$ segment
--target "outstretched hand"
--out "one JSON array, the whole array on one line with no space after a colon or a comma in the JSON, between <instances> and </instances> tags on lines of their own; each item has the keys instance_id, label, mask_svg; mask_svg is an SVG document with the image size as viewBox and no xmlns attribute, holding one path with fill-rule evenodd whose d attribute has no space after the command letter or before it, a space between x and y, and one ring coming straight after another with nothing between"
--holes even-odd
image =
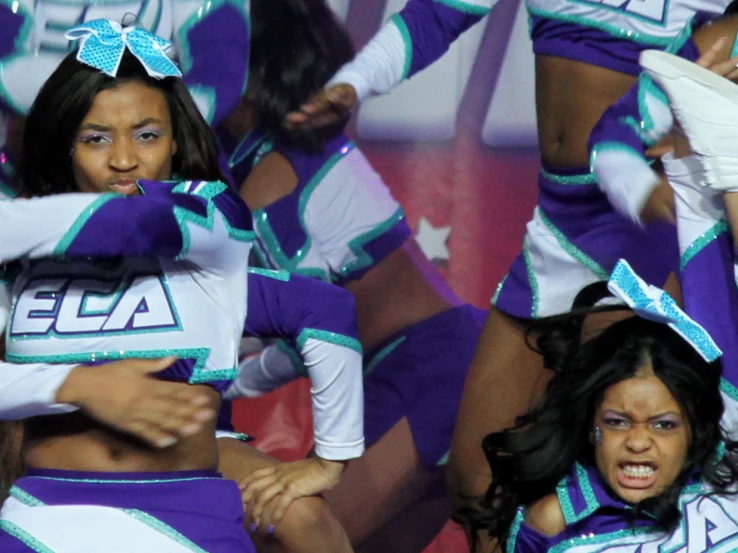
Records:
<instances>
[{"instance_id":1,"label":"outstretched hand","mask_svg":"<svg viewBox=\"0 0 738 553\"><path fill-rule=\"evenodd\" d=\"M725 36L718 39L706 52L702 53L695 63L716 73L730 80L734 80L738 79L738 56L729 59L722 62L717 62L720 56L721 51L726 45L729 38Z\"/></svg>"},{"instance_id":2,"label":"outstretched hand","mask_svg":"<svg viewBox=\"0 0 738 553\"><path fill-rule=\"evenodd\" d=\"M338 84L321 90L308 99L308 101L301 105L299 110L287 114L285 123L287 128L291 130L306 130L326 126L337 123L354 109L358 101L356 90L351 84Z\"/></svg>"},{"instance_id":3,"label":"outstretched hand","mask_svg":"<svg viewBox=\"0 0 738 553\"><path fill-rule=\"evenodd\" d=\"M255 471L239 484L247 517L251 518L254 528L273 530L280 522L290 504L298 498L314 495L334 487L340 480L344 467L344 462L313 457L295 462L282 463Z\"/></svg>"},{"instance_id":4,"label":"outstretched hand","mask_svg":"<svg viewBox=\"0 0 738 553\"><path fill-rule=\"evenodd\" d=\"M76 405L93 418L116 429L130 434L157 448L169 447L182 438L199 432L205 423L216 416L216 412L209 404L209 399L202 390L185 383L169 382L154 378L151 374L166 369L176 361L175 356L161 359L126 359L97 366L77 366L70 374L57 392L57 402Z\"/></svg>"}]
</instances>

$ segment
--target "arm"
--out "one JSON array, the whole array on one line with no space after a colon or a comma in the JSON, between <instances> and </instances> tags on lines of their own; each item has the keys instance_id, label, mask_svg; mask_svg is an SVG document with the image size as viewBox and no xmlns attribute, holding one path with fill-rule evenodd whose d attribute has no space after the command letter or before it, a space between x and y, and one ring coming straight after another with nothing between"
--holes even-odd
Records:
<instances>
[{"instance_id":1,"label":"arm","mask_svg":"<svg viewBox=\"0 0 738 553\"><path fill-rule=\"evenodd\" d=\"M433 63L442 56L459 36L489 13L497 0L466 0L462 1L440 0L409 0L405 7L391 18L360 52L353 61L341 68L328 84L348 83L354 87L360 101L372 94L385 94L402 82Z\"/></svg>"},{"instance_id":2,"label":"arm","mask_svg":"<svg viewBox=\"0 0 738 553\"><path fill-rule=\"evenodd\" d=\"M242 397L255 398L274 390L296 379L308 376L307 368L296 349L285 340L280 340L276 343L269 345L257 354L246 357L239 365L239 373L235 380L224 396L228 400Z\"/></svg>"},{"instance_id":3,"label":"arm","mask_svg":"<svg viewBox=\"0 0 738 553\"><path fill-rule=\"evenodd\" d=\"M298 346L308 375L312 383L313 410L316 456L331 460L346 460L360 456L364 451L362 368L361 347L357 338L354 301L350 293L340 288L316 280L280 272L250 269L246 333L258 336L294 339ZM259 384L251 382L251 371L241 371L236 385L244 389L259 388ZM284 356L273 350L275 359L284 361ZM263 376L254 372L254 381ZM302 376L296 370L293 377ZM289 366L293 367L292 360L287 360Z\"/></svg>"},{"instance_id":4,"label":"arm","mask_svg":"<svg viewBox=\"0 0 738 553\"><path fill-rule=\"evenodd\" d=\"M320 126L335 123L358 103L371 95L387 93L399 84L430 65L442 56L459 36L489 13L498 0L409 0L404 8L392 17L357 55L354 60L343 66L322 91L310 98L298 111L288 114L286 122L289 127L297 128L303 125Z\"/></svg>"},{"instance_id":5,"label":"arm","mask_svg":"<svg viewBox=\"0 0 738 553\"><path fill-rule=\"evenodd\" d=\"M248 74L249 44L250 33L248 7L248 1L228 0L203 7L203 3L199 1L177 0L173 5L176 30L174 40L178 53L184 81L209 125L214 126L238 105L246 89Z\"/></svg>"},{"instance_id":6,"label":"arm","mask_svg":"<svg viewBox=\"0 0 738 553\"><path fill-rule=\"evenodd\" d=\"M241 199L224 184L219 182L190 181L177 184L139 181L144 195L129 197L112 194L67 194L31 199L18 199L0 203L0 236L13 238L0 241L0 262L6 262L27 256L33 258L59 255L73 258L135 256L170 258L180 260L186 259L200 266L213 270L228 268L243 261L243 242L249 243L254 238L250 228L250 213Z\"/></svg>"}]
</instances>

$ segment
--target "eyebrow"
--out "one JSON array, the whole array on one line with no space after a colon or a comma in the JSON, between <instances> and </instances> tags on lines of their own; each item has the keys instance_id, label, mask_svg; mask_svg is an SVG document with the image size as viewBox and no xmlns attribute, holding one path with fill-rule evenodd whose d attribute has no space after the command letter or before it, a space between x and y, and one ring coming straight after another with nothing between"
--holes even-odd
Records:
<instances>
[{"instance_id":1,"label":"eyebrow","mask_svg":"<svg viewBox=\"0 0 738 553\"><path fill-rule=\"evenodd\" d=\"M678 418L683 418L678 412L670 411L666 412L660 413L651 417L649 417L648 421L652 421L668 416L674 416ZM626 418L631 419L633 418L627 413L623 412L613 409L604 409L601 414L609 413Z\"/></svg>"},{"instance_id":2,"label":"eyebrow","mask_svg":"<svg viewBox=\"0 0 738 553\"><path fill-rule=\"evenodd\" d=\"M89 130L93 130L102 132L109 131L113 128L111 127L92 123L81 124L80 131ZM133 125L132 129L139 129L148 125L153 124L164 124L161 120L151 117L149 117Z\"/></svg>"}]
</instances>

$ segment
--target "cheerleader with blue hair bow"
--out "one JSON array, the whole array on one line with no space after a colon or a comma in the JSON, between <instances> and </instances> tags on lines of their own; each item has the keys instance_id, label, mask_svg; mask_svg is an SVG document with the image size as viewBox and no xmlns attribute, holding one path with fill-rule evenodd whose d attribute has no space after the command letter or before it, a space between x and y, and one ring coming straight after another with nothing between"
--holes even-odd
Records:
<instances>
[{"instance_id":1,"label":"cheerleader with blue hair bow","mask_svg":"<svg viewBox=\"0 0 738 553\"><path fill-rule=\"evenodd\" d=\"M244 527L243 507L237 484L221 477L213 416L236 374L238 344L242 333L294 339L305 357L313 384L316 457L279 465L251 450L240 451L238 461L272 466L267 486L281 512L273 517L275 524L302 499L332 487L340 479L345 461L363 454L361 359L352 297L336 287L279 272L248 269L248 258L254 236L248 207L225 183L218 164L215 140L166 51L169 43L137 27L122 28L109 20L95 20L74 29L66 36L81 41L78 51L68 55L42 88L27 117L22 162L16 177L21 198L0 203L0 259L5 265L0 293L0 325L6 329L6 362L0 363L0 417L25 420L25 459L30 470L14 484L0 514L0 550L11 553L34 551L182 552L237 553L256 550ZM289 551L314 551L317 539L326 551L350 551L344 533L324 522L300 530L300 545L282 538L286 517L266 544ZM173 386L185 401L167 402L162 416L146 402L150 387L171 398ZM177 420L188 403L200 409L184 417L193 423L184 426Z\"/></svg>"}]
</instances>

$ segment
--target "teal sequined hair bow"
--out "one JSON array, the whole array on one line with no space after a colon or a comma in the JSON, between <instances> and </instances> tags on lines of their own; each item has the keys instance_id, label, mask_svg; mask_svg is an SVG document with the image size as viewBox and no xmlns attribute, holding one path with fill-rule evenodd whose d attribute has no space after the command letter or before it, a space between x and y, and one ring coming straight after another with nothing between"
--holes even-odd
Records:
<instances>
[{"instance_id":1,"label":"teal sequined hair bow","mask_svg":"<svg viewBox=\"0 0 738 553\"><path fill-rule=\"evenodd\" d=\"M80 40L76 59L85 64L95 68L112 77L116 76L122 57L126 48L140 61L149 76L156 78L181 77L181 73L175 64L165 54L171 47L171 43L139 27L133 26L123 27L117 22L105 19L99 19L87 22L68 31L65 36L70 40Z\"/></svg>"},{"instance_id":2,"label":"teal sequined hair bow","mask_svg":"<svg viewBox=\"0 0 738 553\"><path fill-rule=\"evenodd\" d=\"M617 297L623 301L638 315L649 320L666 324L676 332L684 339L708 362L712 362L721 356L722 352L705 329L686 314L669 294L655 286L649 285L639 277L625 260L620 260L613 271L608 284L608 289Z\"/></svg>"}]
</instances>

